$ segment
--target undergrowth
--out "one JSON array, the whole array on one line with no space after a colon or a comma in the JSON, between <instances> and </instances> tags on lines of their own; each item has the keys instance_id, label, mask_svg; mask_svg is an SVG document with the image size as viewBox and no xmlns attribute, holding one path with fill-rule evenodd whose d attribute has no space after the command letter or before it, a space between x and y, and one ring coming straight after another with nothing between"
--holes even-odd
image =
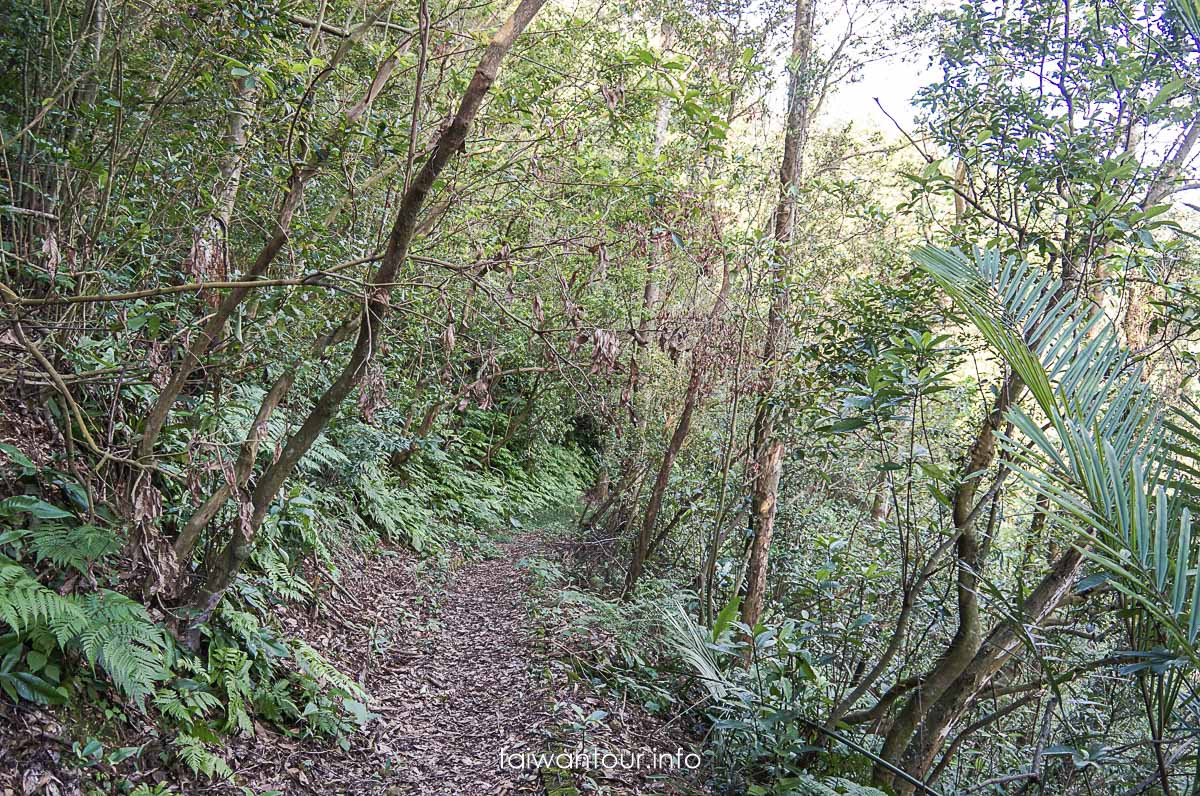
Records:
<instances>
[{"instance_id":1,"label":"undergrowth","mask_svg":"<svg viewBox=\"0 0 1200 796\"><path fill-rule=\"evenodd\" d=\"M634 596L622 601L605 592L568 564L541 557L521 562L533 581L531 608L545 651L565 669L567 680L611 696L616 704L636 703L641 710L707 741L703 746L707 783L716 793L761 796L883 796L880 791L858 783L869 779L869 761L862 756L815 745L819 737L806 717L816 715L829 690L813 661L813 627L791 620L750 629L738 621L738 600L723 607L710 629L694 621L698 599L665 579L645 578ZM561 730L566 734L585 732L595 717L581 714ZM819 750L825 753L815 758L807 753Z\"/></svg>"},{"instance_id":2,"label":"undergrowth","mask_svg":"<svg viewBox=\"0 0 1200 796\"><path fill-rule=\"evenodd\" d=\"M127 760L156 755L159 763L183 766L199 778L229 778L233 774L221 752L226 736L255 734L257 721L297 738L323 738L349 749L350 737L372 721L370 693L302 639L289 636L279 621L282 610L301 610L319 601L318 579L338 580L347 562L394 547L407 547L439 569L455 557L480 557L495 553L495 536L520 531L534 518L582 492L589 466L577 450L548 442L525 443L520 452L489 449L487 412L467 412L456 434L413 441L360 421L343 422L315 444L264 523L249 562L211 620L201 627L199 644L189 648L169 612L144 602L133 578L137 541L129 520L86 479L61 462L40 466L15 446L0 443L0 483L10 497L0 501L0 690L9 701L51 707L75 726L74 763L96 781L121 782L119 767ZM215 418L205 432L232 446L245 434L257 396L248 388L221 405L196 414ZM184 579L202 574L205 554L238 519L233 502L217 519L194 561L184 562ZM203 493L165 493L153 532L176 525ZM287 429L284 421L273 422L262 448L266 456ZM122 741L136 727L149 728L153 740L129 746ZM192 450L194 460L211 456L210 473L220 470L218 454ZM398 468L391 456L398 450L415 452Z\"/></svg>"}]
</instances>

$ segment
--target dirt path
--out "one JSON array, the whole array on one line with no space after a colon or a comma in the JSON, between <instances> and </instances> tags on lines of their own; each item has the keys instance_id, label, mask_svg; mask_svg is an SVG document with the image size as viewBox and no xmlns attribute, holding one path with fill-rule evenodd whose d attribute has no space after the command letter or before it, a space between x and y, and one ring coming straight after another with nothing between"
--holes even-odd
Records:
<instances>
[{"instance_id":1,"label":"dirt path","mask_svg":"<svg viewBox=\"0 0 1200 796\"><path fill-rule=\"evenodd\" d=\"M453 575L438 614L439 626L411 683L415 697L397 709L394 741L400 758L406 761L411 794L491 793L541 793L536 771L529 772L501 765L501 752L540 751L549 735L543 730L552 719L546 711L546 687L534 679L527 638L528 622L522 602L523 580L514 564L528 546L516 543L508 546L503 558L468 564Z\"/></svg>"},{"instance_id":2,"label":"dirt path","mask_svg":"<svg viewBox=\"0 0 1200 796\"><path fill-rule=\"evenodd\" d=\"M171 785L174 793L240 796L247 793L408 796L482 796L486 794L545 794L547 785L583 785L576 773L549 774L515 765L522 754L546 754L584 744L593 748L670 748L661 726L622 699L604 698L568 675L570 664L552 659L532 641L535 634L524 602L528 579L517 563L540 550L536 537L524 537L505 544L494 559L464 563L443 576L418 574L419 564L410 554L391 552L366 560L336 586L327 583L320 610L308 615L297 606L277 609L285 634L303 638L368 690L373 718L362 732L350 734L343 749L328 739L299 739L255 721L253 736L231 737L222 754L236 774L233 783L191 778L177 768L149 768L132 760L113 774L136 783ZM70 736L52 714L37 709L18 709L0 702L0 720L13 732L0 734L0 758L9 776L0 775L0 793L48 793L70 796L88 791L69 761ZM596 771L587 773L587 791L599 788L607 794L696 793L675 777L639 771ZM601 711L608 717L580 739L569 730L570 708ZM124 739L130 745L152 741L149 723L141 736Z\"/></svg>"},{"instance_id":3,"label":"dirt path","mask_svg":"<svg viewBox=\"0 0 1200 796\"><path fill-rule=\"evenodd\" d=\"M237 771L242 782L260 791L279 790L286 794L385 794L389 796L449 796L456 794L544 794L538 772L500 766L500 750L540 749L549 737L546 686L534 676L524 600L525 581L515 564L533 548L528 538L506 544L495 559L464 563L441 578L415 577L416 560L403 553L367 561L364 569L326 597L321 615L296 629L344 671L358 674L371 697L370 710L377 715L364 732L352 736L350 750L319 748L315 743L291 744L274 733L238 742L237 757L247 765Z\"/></svg>"}]
</instances>

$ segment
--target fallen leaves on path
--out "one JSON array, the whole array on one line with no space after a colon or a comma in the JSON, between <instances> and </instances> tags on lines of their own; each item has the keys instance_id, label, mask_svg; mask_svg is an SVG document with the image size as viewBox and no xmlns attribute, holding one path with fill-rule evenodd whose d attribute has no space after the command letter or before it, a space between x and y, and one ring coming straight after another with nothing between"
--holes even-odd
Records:
<instances>
[{"instance_id":1,"label":"fallen leaves on path","mask_svg":"<svg viewBox=\"0 0 1200 796\"><path fill-rule=\"evenodd\" d=\"M361 563L361 569L328 586L318 610L310 612L299 606L279 607L276 618L287 634L302 638L363 685L371 697L368 709L375 717L342 748L327 739L300 739L256 721L253 736L231 738L223 753L236 775L236 782L207 782L177 770L122 767L121 775L135 782L166 783L187 794L380 794L384 796L448 796L484 794L543 794L548 787L575 786L611 794L682 793L661 770L591 769L582 777L566 771L553 776L536 766L515 764L584 745L565 728L564 703L581 704L606 716L586 737L586 750L674 750L673 742L635 708L589 692L578 682L569 682L533 641L525 603L527 576L515 564L537 549L534 537L522 537L500 548L497 558L459 563L441 578L421 569L411 554L391 551ZM80 793L80 777L68 767L70 742L63 728L46 711L0 706L11 721L0 757L11 773L0 777L0 793Z\"/></svg>"}]
</instances>

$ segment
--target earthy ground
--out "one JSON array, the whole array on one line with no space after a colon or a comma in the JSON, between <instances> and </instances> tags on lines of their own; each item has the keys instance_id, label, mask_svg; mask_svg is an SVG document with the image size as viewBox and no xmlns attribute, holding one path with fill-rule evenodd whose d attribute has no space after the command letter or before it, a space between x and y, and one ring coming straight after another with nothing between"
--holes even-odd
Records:
<instances>
[{"instance_id":1,"label":"earthy ground","mask_svg":"<svg viewBox=\"0 0 1200 796\"><path fill-rule=\"evenodd\" d=\"M571 704L608 715L588 727L586 750L675 750L679 745L660 726L623 702L595 694L577 682L568 683L562 666L550 666L543 646L533 640L525 602L527 580L517 563L537 552L537 541L529 536L506 544L495 559L461 564L441 579L416 574L418 564L407 554L390 553L365 563L362 570L329 590L317 615L289 612L279 617L288 633L302 637L362 683L371 695L370 710L378 716L343 750L326 742L295 740L259 724L253 737L233 738L225 754L238 779L235 785L190 780L172 769L121 768L122 776L137 782L171 784L180 793L384 794L399 796L571 793L576 791L621 794L696 792L677 777L659 772L621 768L564 772L553 767L521 766L523 753L554 753L579 748L578 730L570 727ZM73 794L87 791L68 764L74 753L58 718L39 710L17 709L0 699L0 794Z\"/></svg>"}]
</instances>

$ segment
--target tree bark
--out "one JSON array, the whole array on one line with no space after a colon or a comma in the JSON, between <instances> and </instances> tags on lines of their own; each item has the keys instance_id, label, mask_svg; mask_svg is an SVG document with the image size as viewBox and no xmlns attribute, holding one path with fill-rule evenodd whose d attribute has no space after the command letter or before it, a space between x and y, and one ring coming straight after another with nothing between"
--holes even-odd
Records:
<instances>
[{"instance_id":1,"label":"tree bark","mask_svg":"<svg viewBox=\"0 0 1200 796\"><path fill-rule=\"evenodd\" d=\"M753 428L754 478L750 516L754 535L745 599L741 613L742 622L752 628L758 623L762 608L777 505L776 498L785 450L777 439L776 412L769 402L779 370L779 360L785 346L787 315L790 299L783 254L779 249L792 241L794 226L795 192L799 183L812 106L810 80L815 0L796 0L791 58L793 69L790 79L788 113L779 178L779 197L773 216L773 235L778 249L772 255L770 281L772 294L762 358L763 368L762 393L756 408Z\"/></svg>"},{"instance_id":2,"label":"tree bark","mask_svg":"<svg viewBox=\"0 0 1200 796\"><path fill-rule=\"evenodd\" d=\"M697 354L693 352L690 378L680 417L659 466L640 530L635 540L625 585L625 594L631 593L643 572L653 535L654 527L660 512L673 465L690 431L692 416L699 397L701 378L701 366L697 359Z\"/></svg>"},{"instance_id":3,"label":"tree bark","mask_svg":"<svg viewBox=\"0 0 1200 796\"><path fill-rule=\"evenodd\" d=\"M248 432L239 449L239 455L233 470L234 477L232 483L227 482L214 491L193 513L185 523L173 546L177 561L184 562L189 558L202 531L235 492L241 492L252 474L258 451L270 419L293 385L297 372L297 366L293 365L278 378L264 397ZM357 322L355 318L344 323L336 329L320 337L313 345L311 353L314 358L320 358L328 347L344 340L352 333Z\"/></svg>"},{"instance_id":4,"label":"tree bark","mask_svg":"<svg viewBox=\"0 0 1200 796\"><path fill-rule=\"evenodd\" d=\"M1007 620L991 631L950 687L944 689L936 700L930 702L920 731L915 734L899 760L899 766L916 778L924 778L930 770L938 753L948 738L953 724L1027 639L1028 628L1037 627L1057 608L1068 595L1084 558L1081 545L1066 552L1022 604L1017 614L1018 621ZM913 796L914 787L900 780L894 784L898 796Z\"/></svg>"},{"instance_id":5,"label":"tree bark","mask_svg":"<svg viewBox=\"0 0 1200 796\"><path fill-rule=\"evenodd\" d=\"M752 501L754 526L756 530L752 543L745 600L742 606L743 621L753 630L761 615L764 599L768 560L784 452L784 446L778 440L771 440L758 463L760 469L755 481Z\"/></svg>"},{"instance_id":6,"label":"tree bark","mask_svg":"<svg viewBox=\"0 0 1200 796\"><path fill-rule=\"evenodd\" d=\"M229 277L228 233L240 186L244 160L243 155L248 142L248 122L256 107L256 92L247 77L235 80L233 106L227 115L226 151L219 164L218 199L213 212L197 232L187 263L187 270L199 280L213 279L224 282ZM209 295L214 304L217 293Z\"/></svg>"},{"instance_id":7,"label":"tree bark","mask_svg":"<svg viewBox=\"0 0 1200 796\"><path fill-rule=\"evenodd\" d=\"M963 463L952 503L952 516L956 535L955 548L957 563L957 628L949 645L934 667L922 680L922 685L914 691L888 732L880 756L898 765L915 732L928 733L922 726L931 707L967 667L979 649L981 633L977 592L982 559L983 541L975 529L978 510L976 499L982 472L992 465L996 451L996 433L1006 414L1024 392L1024 384L1014 372L1006 378ZM887 769L877 764L874 777L882 784L893 785L894 775Z\"/></svg>"}]
</instances>

